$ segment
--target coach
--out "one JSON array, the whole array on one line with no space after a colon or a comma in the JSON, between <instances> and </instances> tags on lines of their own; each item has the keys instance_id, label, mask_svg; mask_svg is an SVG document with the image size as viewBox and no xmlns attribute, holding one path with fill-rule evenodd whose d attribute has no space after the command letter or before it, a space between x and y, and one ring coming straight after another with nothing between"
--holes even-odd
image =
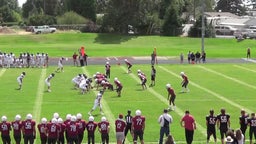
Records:
<instances>
[{"instance_id":1,"label":"coach","mask_svg":"<svg viewBox=\"0 0 256 144\"><path fill-rule=\"evenodd\" d=\"M160 135L159 144L162 144L163 142L164 133L167 137L170 133L170 129L169 127L171 126L169 126L173 121L172 116L168 114L168 110L166 109L164 109L162 116L161 114L158 120L159 123L161 127L160 130Z\"/></svg>"}]
</instances>

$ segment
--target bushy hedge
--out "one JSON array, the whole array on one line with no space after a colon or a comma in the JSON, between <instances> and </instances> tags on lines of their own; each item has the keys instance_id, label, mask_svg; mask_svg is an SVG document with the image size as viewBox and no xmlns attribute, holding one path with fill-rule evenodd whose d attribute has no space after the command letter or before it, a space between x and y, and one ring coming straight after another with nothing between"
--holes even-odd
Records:
<instances>
[{"instance_id":1,"label":"bushy hedge","mask_svg":"<svg viewBox=\"0 0 256 144\"><path fill-rule=\"evenodd\" d=\"M67 12L61 16L57 17L57 24L61 25L64 24L86 24L84 23L88 22L88 20L82 16L72 11L68 12Z\"/></svg>"},{"instance_id":2,"label":"bushy hedge","mask_svg":"<svg viewBox=\"0 0 256 144\"><path fill-rule=\"evenodd\" d=\"M47 15L40 14L38 15L34 15L29 17L28 21L28 25L32 25L36 26L43 25L53 25L57 23L57 21L55 17Z\"/></svg>"}]
</instances>

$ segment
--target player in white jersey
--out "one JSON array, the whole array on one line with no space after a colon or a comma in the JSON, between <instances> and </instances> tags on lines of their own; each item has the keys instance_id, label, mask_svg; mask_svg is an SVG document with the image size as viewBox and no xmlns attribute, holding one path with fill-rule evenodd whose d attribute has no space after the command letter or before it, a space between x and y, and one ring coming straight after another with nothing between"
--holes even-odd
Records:
<instances>
[{"instance_id":1,"label":"player in white jersey","mask_svg":"<svg viewBox=\"0 0 256 144\"><path fill-rule=\"evenodd\" d=\"M17 77L17 81L19 85L19 88L16 90L21 90L22 86L23 78L25 77L26 73L24 72L22 72L20 76Z\"/></svg>"},{"instance_id":2,"label":"player in white jersey","mask_svg":"<svg viewBox=\"0 0 256 144\"><path fill-rule=\"evenodd\" d=\"M54 72L64 72L63 64L64 58L65 57L61 57L58 62L58 67L56 71Z\"/></svg>"},{"instance_id":3,"label":"player in white jersey","mask_svg":"<svg viewBox=\"0 0 256 144\"><path fill-rule=\"evenodd\" d=\"M101 115L105 115L104 114L102 110L101 100L103 96L104 90L100 90L96 97L95 102L94 100L94 105L90 112L87 113L89 114L90 116L92 112L98 107L100 108Z\"/></svg>"},{"instance_id":4,"label":"player in white jersey","mask_svg":"<svg viewBox=\"0 0 256 144\"><path fill-rule=\"evenodd\" d=\"M47 84L48 90L46 91L51 92L50 85L51 87L50 80L56 75L53 73L49 75L45 80L46 86Z\"/></svg>"},{"instance_id":5,"label":"player in white jersey","mask_svg":"<svg viewBox=\"0 0 256 144\"><path fill-rule=\"evenodd\" d=\"M82 78L82 74L79 74L72 79L72 83L76 84L74 86L74 87L76 90L79 86L80 81L81 83Z\"/></svg>"}]
</instances>

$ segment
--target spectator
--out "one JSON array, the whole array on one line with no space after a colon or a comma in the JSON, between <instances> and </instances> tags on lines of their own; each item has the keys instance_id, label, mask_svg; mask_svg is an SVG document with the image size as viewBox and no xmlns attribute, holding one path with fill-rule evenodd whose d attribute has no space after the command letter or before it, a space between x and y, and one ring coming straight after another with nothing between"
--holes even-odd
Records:
<instances>
[{"instance_id":1,"label":"spectator","mask_svg":"<svg viewBox=\"0 0 256 144\"><path fill-rule=\"evenodd\" d=\"M226 138L229 137L231 137L233 141L232 140L231 144L237 144L237 142L234 131L233 129L229 129L226 133ZM226 139L225 140L226 142Z\"/></svg>"},{"instance_id":2,"label":"spectator","mask_svg":"<svg viewBox=\"0 0 256 144\"><path fill-rule=\"evenodd\" d=\"M159 144L162 144L163 142L164 133L166 136L169 136L170 132L170 125L173 121L172 116L168 114L168 110L166 109L164 109L163 114L159 116L161 117L158 118L158 121L160 125L161 129L160 127L160 135Z\"/></svg>"},{"instance_id":3,"label":"spectator","mask_svg":"<svg viewBox=\"0 0 256 144\"><path fill-rule=\"evenodd\" d=\"M182 52L180 55L180 64L183 64L184 58L184 54Z\"/></svg>"},{"instance_id":4,"label":"spectator","mask_svg":"<svg viewBox=\"0 0 256 144\"><path fill-rule=\"evenodd\" d=\"M122 144L122 143L125 138L124 132L126 125L126 123L123 119L123 115L121 114L119 114L118 119L115 121L116 135L117 144Z\"/></svg>"},{"instance_id":5,"label":"spectator","mask_svg":"<svg viewBox=\"0 0 256 144\"><path fill-rule=\"evenodd\" d=\"M231 136L227 136L225 139L225 144L233 144L234 141L232 137Z\"/></svg>"},{"instance_id":6,"label":"spectator","mask_svg":"<svg viewBox=\"0 0 256 144\"><path fill-rule=\"evenodd\" d=\"M196 63L200 63L201 61L201 54L197 51L195 55L196 59Z\"/></svg>"},{"instance_id":7,"label":"spectator","mask_svg":"<svg viewBox=\"0 0 256 144\"><path fill-rule=\"evenodd\" d=\"M206 54L204 50L202 53L201 59L202 57L202 62L205 63L206 61Z\"/></svg>"},{"instance_id":8,"label":"spectator","mask_svg":"<svg viewBox=\"0 0 256 144\"><path fill-rule=\"evenodd\" d=\"M235 132L235 136L237 141L237 144L244 144L245 142L244 136L241 130L239 129L238 128Z\"/></svg>"},{"instance_id":9,"label":"spectator","mask_svg":"<svg viewBox=\"0 0 256 144\"><path fill-rule=\"evenodd\" d=\"M78 56L75 51L72 57L73 58L73 62L74 66L78 66L78 59L77 61Z\"/></svg>"},{"instance_id":10,"label":"spectator","mask_svg":"<svg viewBox=\"0 0 256 144\"><path fill-rule=\"evenodd\" d=\"M188 63L189 65L191 62L191 51L189 51L187 55Z\"/></svg>"},{"instance_id":11,"label":"spectator","mask_svg":"<svg viewBox=\"0 0 256 144\"><path fill-rule=\"evenodd\" d=\"M154 52L154 50L151 55L151 65L153 66L155 64L156 56Z\"/></svg>"},{"instance_id":12,"label":"spectator","mask_svg":"<svg viewBox=\"0 0 256 144\"><path fill-rule=\"evenodd\" d=\"M144 138L143 138L145 127L145 120L146 120L144 116L141 115L141 111L140 110L136 110L136 113L135 111L136 116L132 118L132 131L134 136L133 139L134 144L137 144L137 140L139 136L140 142L142 144L144 144Z\"/></svg>"},{"instance_id":13,"label":"spectator","mask_svg":"<svg viewBox=\"0 0 256 144\"><path fill-rule=\"evenodd\" d=\"M192 52L190 56L191 58L191 64L195 64L195 58L196 58L194 53Z\"/></svg>"},{"instance_id":14,"label":"spectator","mask_svg":"<svg viewBox=\"0 0 256 144\"><path fill-rule=\"evenodd\" d=\"M11 130L11 123L7 122L7 118L6 116L2 116L1 120L0 127L1 136L3 144L11 144L10 132Z\"/></svg>"},{"instance_id":15,"label":"spectator","mask_svg":"<svg viewBox=\"0 0 256 144\"><path fill-rule=\"evenodd\" d=\"M85 65L87 66L87 61L88 55L85 53L84 52L84 57L83 55Z\"/></svg>"},{"instance_id":16,"label":"spectator","mask_svg":"<svg viewBox=\"0 0 256 144\"><path fill-rule=\"evenodd\" d=\"M84 59L81 53L79 56L80 66L83 67L84 65Z\"/></svg>"},{"instance_id":17,"label":"spectator","mask_svg":"<svg viewBox=\"0 0 256 144\"><path fill-rule=\"evenodd\" d=\"M247 59L250 59L251 55L251 50L249 46L247 49Z\"/></svg>"},{"instance_id":18,"label":"spectator","mask_svg":"<svg viewBox=\"0 0 256 144\"><path fill-rule=\"evenodd\" d=\"M175 142L173 136L170 134L169 134L165 142L165 144L175 144Z\"/></svg>"},{"instance_id":19,"label":"spectator","mask_svg":"<svg viewBox=\"0 0 256 144\"><path fill-rule=\"evenodd\" d=\"M181 126L185 128L185 135L187 144L192 144L193 141L194 131L196 128L196 123L194 118L191 114L190 116L190 112L188 110L184 112L186 113L185 114L182 118L180 122Z\"/></svg>"}]
</instances>

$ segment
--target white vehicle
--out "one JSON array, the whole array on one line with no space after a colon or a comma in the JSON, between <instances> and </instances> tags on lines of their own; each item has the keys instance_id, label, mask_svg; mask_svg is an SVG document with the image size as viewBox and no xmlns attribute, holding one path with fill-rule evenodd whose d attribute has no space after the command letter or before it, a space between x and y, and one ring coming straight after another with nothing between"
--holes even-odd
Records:
<instances>
[{"instance_id":1,"label":"white vehicle","mask_svg":"<svg viewBox=\"0 0 256 144\"><path fill-rule=\"evenodd\" d=\"M37 34L46 33L52 33L56 32L56 28L50 27L46 25L42 26L37 26L33 27L33 33Z\"/></svg>"},{"instance_id":2,"label":"white vehicle","mask_svg":"<svg viewBox=\"0 0 256 144\"><path fill-rule=\"evenodd\" d=\"M222 25L218 25L216 26L215 27L215 31L217 35L233 35L234 33L237 29L231 26Z\"/></svg>"},{"instance_id":3,"label":"white vehicle","mask_svg":"<svg viewBox=\"0 0 256 144\"><path fill-rule=\"evenodd\" d=\"M256 37L256 26L250 26L248 30L249 30L248 37L251 39L255 39Z\"/></svg>"}]
</instances>

